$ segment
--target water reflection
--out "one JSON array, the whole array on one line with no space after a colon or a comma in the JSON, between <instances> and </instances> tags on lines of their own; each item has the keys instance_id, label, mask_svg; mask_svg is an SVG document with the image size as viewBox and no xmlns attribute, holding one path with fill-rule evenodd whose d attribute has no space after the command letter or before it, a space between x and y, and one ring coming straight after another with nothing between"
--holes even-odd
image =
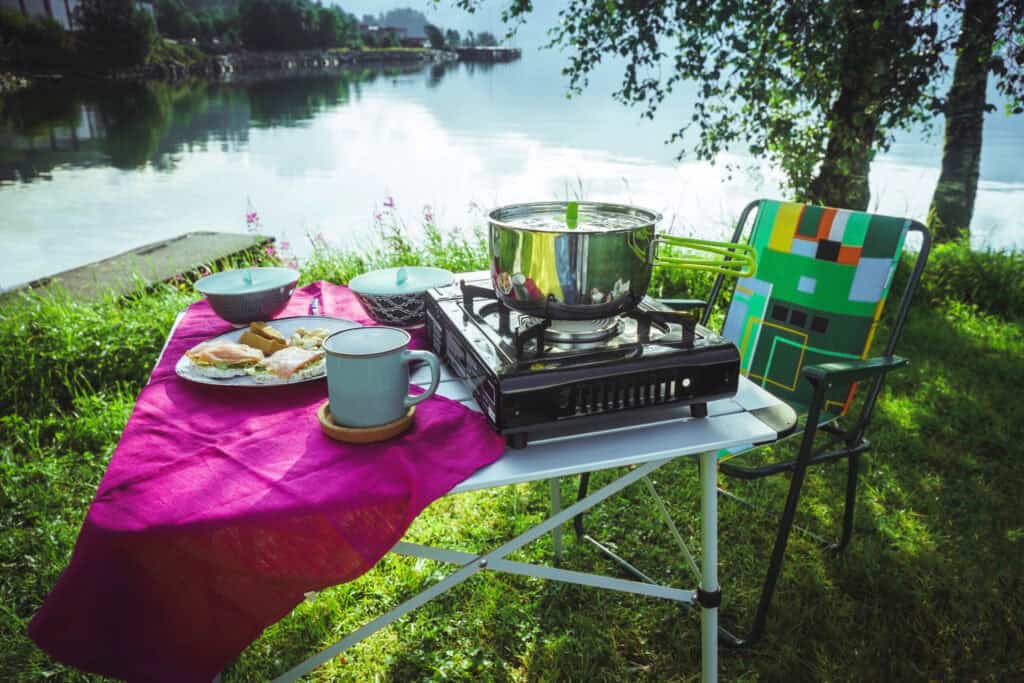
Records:
<instances>
[{"instance_id":1,"label":"water reflection","mask_svg":"<svg viewBox=\"0 0 1024 683\"><path fill-rule=\"evenodd\" d=\"M608 97L621 80L621 71L606 64L582 95L567 100L559 55L531 54L512 64L419 64L402 69L361 69L243 74L227 82L42 84L0 100L0 237L9 252L0 265L0 289L192 230L243 231L246 205L256 205L266 231L290 241L300 257L308 250L307 234L322 233L335 244L362 247L373 229L374 205L390 194L397 200L401 220L416 230L425 204L445 228L480 225L479 208L526 201L584 198L641 205L664 214L663 227L711 239L725 237L743 206L755 197L786 197L776 170L739 154L725 155L718 165L674 160L679 148L663 144L685 115L695 94L679 86L653 122ZM1023 246L1024 172L1016 157L1024 139L1024 118L988 115L972 239L976 245ZM872 210L924 219L938 173L942 136L923 139L912 133L874 163L871 176Z\"/></svg>"},{"instance_id":2,"label":"water reflection","mask_svg":"<svg viewBox=\"0 0 1024 683\"><path fill-rule=\"evenodd\" d=\"M0 99L0 183L46 179L56 167L85 167L103 164L127 171L148 166L160 171L173 171L179 153L205 149L209 142L219 142L223 151L237 150L247 142L252 129L303 126L320 114L345 105L360 95L359 84L425 71L424 65L409 65L398 68L293 71L247 74L222 82L191 80L172 83L43 83ZM428 86L437 87L446 72L446 65L432 65L428 71Z\"/></svg>"}]
</instances>

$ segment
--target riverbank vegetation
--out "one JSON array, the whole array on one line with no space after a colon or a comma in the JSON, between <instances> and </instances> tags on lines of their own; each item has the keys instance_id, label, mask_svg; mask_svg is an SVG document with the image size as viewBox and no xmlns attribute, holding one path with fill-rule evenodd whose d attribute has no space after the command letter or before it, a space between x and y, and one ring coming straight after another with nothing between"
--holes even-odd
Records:
<instances>
[{"instance_id":1,"label":"riverbank vegetation","mask_svg":"<svg viewBox=\"0 0 1024 683\"><path fill-rule=\"evenodd\" d=\"M369 50L404 47L415 48L453 49L460 46L497 45L495 37L487 32L460 38L458 32L430 25L422 13L412 9L395 9L376 17L367 14L361 21L339 6L306 0L156 0L152 13L143 10L135 0L81 0L71 13L72 31L46 16L29 16L14 8L0 8L0 66L25 72L38 71L77 75L119 73L147 65L169 66L178 69L198 64L210 56L242 51Z\"/></svg>"},{"instance_id":2,"label":"riverbank vegetation","mask_svg":"<svg viewBox=\"0 0 1024 683\"><path fill-rule=\"evenodd\" d=\"M970 251L962 241L938 247L926 272L899 350L912 364L892 377L877 409L857 507L855 540L841 558L829 555L810 537L797 533L791 543L765 641L753 651L720 653L723 680L1012 679L1024 666L1024 578L1019 571L1024 535L1017 499L1024 484L1024 410L1015 398L1024 380L1024 277L1019 255ZM0 309L0 523L0 676L5 680L85 680L85 675L51 661L26 638L25 626L67 564L80 524L126 421L176 315L197 296L183 282L129 297L88 303L30 296ZM317 672L326 680L641 680L691 679L699 669L698 617L666 602L504 575L486 575L469 582L379 633ZM448 569L430 562L389 557L359 580L326 591L265 632L224 674L227 681L266 680L439 579ZM416 521L409 536L415 541L469 550L493 547L545 516L548 487L540 483L440 499ZM302 282L325 279L343 283L366 268L419 262L461 270L484 267L482 236L439 231L428 214L422 239L413 240L385 215L377 244L360 252L338 250L316 236L313 256L302 266ZM601 506L587 518L592 528L656 578L688 586L686 569L640 490L630 489ZM750 617L773 534L772 518L722 499L721 541L725 622ZM692 462L679 462L659 472L654 481L687 537L694 541L699 530L697 477ZM845 468L825 468L808 479L798 523L834 536ZM770 480L752 484L728 482L731 491L774 510L781 506L787 482ZM564 567L615 574L615 567L569 537ZM659 276L652 289L666 296L700 296L707 293L707 279ZM551 562L551 545L546 538L518 553L517 560ZM575 481L565 481L562 496L571 500Z\"/></svg>"}]
</instances>

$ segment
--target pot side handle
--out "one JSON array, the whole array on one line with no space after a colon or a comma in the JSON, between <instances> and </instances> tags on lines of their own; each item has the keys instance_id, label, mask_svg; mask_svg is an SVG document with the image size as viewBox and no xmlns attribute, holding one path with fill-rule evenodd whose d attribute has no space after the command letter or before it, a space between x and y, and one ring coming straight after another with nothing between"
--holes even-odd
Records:
<instances>
[{"instance_id":1,"label":"pot side handle","mask_svg":"<svg viewBox=\"0 0 1024 683\"><path fill-rule=\"evenodd\" d=\"M730 277L744 278L753 276L756 271L756 251L749 244L715 241L669 235L657 235L651 240L646 260L652 267L685 268L710 272ZM684 249L688 252L681 256L658 254L658 244Z\"/></svg>"}]
</instances>

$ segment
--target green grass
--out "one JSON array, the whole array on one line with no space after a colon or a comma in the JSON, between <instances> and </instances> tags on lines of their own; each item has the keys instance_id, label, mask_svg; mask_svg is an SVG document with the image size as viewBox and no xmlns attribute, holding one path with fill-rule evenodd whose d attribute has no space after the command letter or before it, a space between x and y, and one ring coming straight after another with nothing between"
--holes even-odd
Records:
<instances>
[{"instance_id":1,"label":"green grass","mask_svg":"<svg viewBox=\"0 0 1024 683\"><path fill-rule=\"evenodd\" d=\"M173 63L182 64L187 66L204 60L206 56L203 52L194 46L158 37L154 42L151 52L146 61L150 64L169 64Z\"/></svg>"},{"instance_id":2,"label":"green grass","mask_svg":"<svg viewBox=\"0 0 1024 683\"><path fill-rule=\"evenodd\" d=\"M890 379L869 434L874 445L862 474L854 540L845 554L834 558L803 534L793 536L764 642L753 651L720 653L722 680L1014 680L1024 668L1024 517L1019 500L1024 486L1024 416L1018 396L1024 383L1024 321L1019 311L989 297L959 296L943 259L970 264L975 256L955 253L937 258L924 277L930 282L912 311L899 351L913 363ZM173 317L194 296L169 288L136 299L89 304L31 300L0 310L0 555L0 680L79 680L87 677L50 660L25 637L25 626L67 563L82 518ZM314 672L313 680L486 680L687 681L699 678L699 620L671 603L512 576L486 574L472 579ZM388 557L361 579L323 592L264 633L226 672L226 681L266 680L439 579L448 569L426 561ZM449 497L436 502L412 525L410 540L467 550L490 549L545 517L548 486L538 483ZM723 499L720 541L725 623L750 617L774 532L772 518ZM397 229L383 232L381 244L361 256L320 247L304 269L303 279L346 280L362 269L407 261L464 269L481 265L479 236L464 240L429 229L425 241L410 244ZM638 486L609 501L588 516L589 525L654 576L690 588L693 583ZM808 480L798 522L829 536L836 531L845 466L819 468ZM653 477L685 535L695 542L699 526L696 469L679 460ZM753 484L725 481L730 490L777 511L788 481L780 477ZM566 568L615 574L615 569L585 545L575 544L567 528ZM707 283L660 276L663 295L700 294ZM532 563L551 561L550 540L543 539L513 556ZM1021 273L989 254L1008 287L1020 285ZM956 281L989 280L991 273L970 273L965 267ZM563 499L571 499L576 481L564 481ZM602 472L595 486L615 476Z\"/></svg>"}]
</instances>

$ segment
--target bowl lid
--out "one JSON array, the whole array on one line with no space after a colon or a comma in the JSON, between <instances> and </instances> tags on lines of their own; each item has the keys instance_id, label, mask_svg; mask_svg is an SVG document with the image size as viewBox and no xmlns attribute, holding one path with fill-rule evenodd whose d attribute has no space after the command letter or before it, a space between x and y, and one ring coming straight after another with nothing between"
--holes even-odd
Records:
<instances>
[{"instance_id":1,"label":"bowl lid","mask_svg":"<svg viewBox=\"0 0 1024 683\"><path fill-rule=\"evenodd\" d=\"M246 294L265 291L292 284L298 279L299 273L292 269L277 267L252 267L224 271L212 274L197 281L194 285L195 289L205 295L233 295Z\"/></svg>"},{"instance_id":2,"label":"bowl lid","mask_svg":"<svg viewBox=\"0 0 1024 683\"><path fill-rule=\"evenodd\" d=\"M439 268L420 266L404 266L402 267L381 269L364 273L352 279L349 284L350 289L359 294L380 296L422 293L429 289L449 285L453 280L452 272Z\"/></svg>"}]
</instances>

